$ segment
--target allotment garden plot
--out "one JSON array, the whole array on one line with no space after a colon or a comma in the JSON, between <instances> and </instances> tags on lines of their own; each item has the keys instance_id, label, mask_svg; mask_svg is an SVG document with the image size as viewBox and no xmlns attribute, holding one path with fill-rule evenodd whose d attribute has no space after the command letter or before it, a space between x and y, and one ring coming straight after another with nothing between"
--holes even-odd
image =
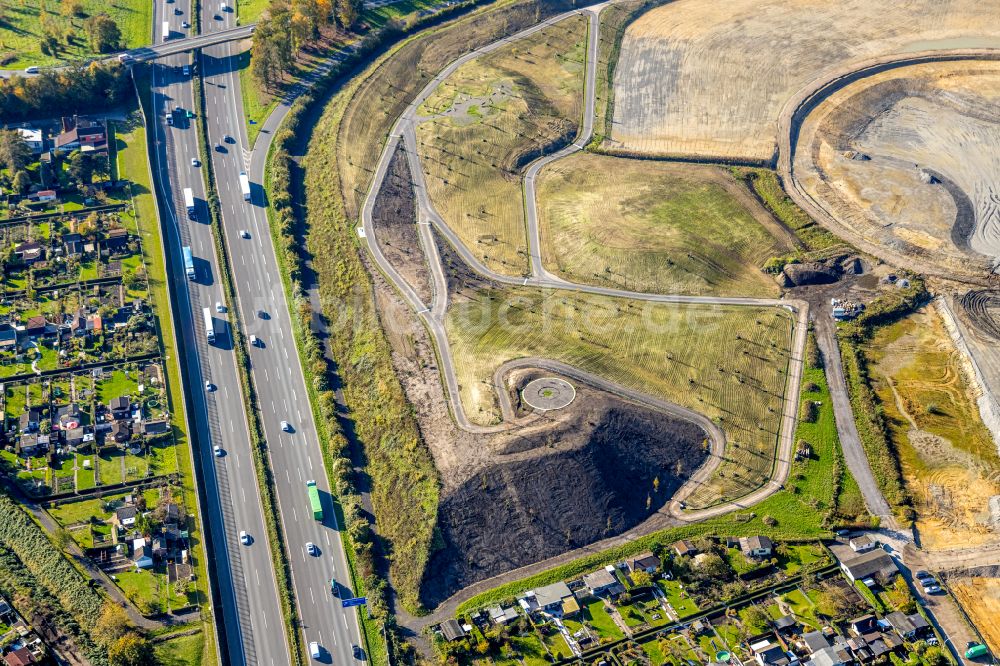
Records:
<instances>
[{"instance_id":1,"label":"allotment garden plot","mask_svg":"<svg viewBox=\"0 0 1000 666\"><path fill-rule=\"evenodd\" d=\"M437 211L478 259L490 269L502 274L520 275L528 271L527 249L520 178L524 165L555 145L569 142L576 135L582 106L587 19L576 15L463 65L444 81L418 110L417 141L428 192Z\"/></svg>"}]
</instances>

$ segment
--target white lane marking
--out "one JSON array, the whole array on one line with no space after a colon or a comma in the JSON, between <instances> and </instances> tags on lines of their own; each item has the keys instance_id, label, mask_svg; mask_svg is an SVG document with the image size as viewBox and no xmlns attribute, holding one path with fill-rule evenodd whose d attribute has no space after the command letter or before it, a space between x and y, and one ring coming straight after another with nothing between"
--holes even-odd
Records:
<instances>
[{"instance_id":1,"label":"white lane marking","mask_svg":"<svg viewBox=\"0 0 1000 666\"><path fill-rule=\"evenodd\" d=\"M311 457L307 457L307 461L309 466L310 471L312 471L313 467L313 465L311 461Z\"/></svg>"},{"instance_id":2,"label":"white lane marking","mask_svg":"<svg viewBox=\"0 0 1000 666\"><path fill-rule=\"evenodd\" d=\"M311 601L315 606L315 599L314 595L313 590L314 589L310 588L309 589Z\"/></svg>"},{"instance_id":3,"label":"white lane marking","mask_svg":"<svg viewBox=\"0 0 1000 666\"><path fill-rule=\"evenodd\" d=\"M230 420L229 423L230 428L231 432L235 432L235 430L234 425L232 420Z\"/></svg>"},{"instance_id":4,"label":"white lane marking","mask_svg":"<svg viewBox=\"0 0 1000 666\"><path fill-rule=\"evenodd\" d=\"M293 522L298 522L297 519L297 514L294 506L292 507L293 515Z\"/></svg>"},{"instance_id":5,"label":"white lane marking","mask_svg":"<svg viewBox=\"0 0 1000 666\"><path fill-rule=\"evenodd\" d=\"M332 546L328 530L323 533L328 546Z\"/></svg>"},{"instance_id":6,"label":"white lane marking","mask_svg":"<svg viewBox=\"0 0 1000 666\"><path fill-rule=\"evenodd\" d=\"M286 467L286 479L290 486L291 483L290 480L290 477L288 469Z\"/></svg>"},{"instance_id":7,"label":"white lane marking","mask_svg":"<svg viewBox=\"0 0 1000 666\"><path fill-rule=\"evenodd\" d=\"M255 573L258 586L260 586L260 582L259 571L258 569L255 569Z\"/></svg>"},{"instance_id":8,"label":"white lane marking","mask_svg":"<svg viewBox=\"0 0 1000 666\"><path fill-rule=\"evenodd\" d=\"M245 489L242 487L241 487L241 492L243 497L243 501L245 505L246 503Z\"/></svg>"}]
</instances>

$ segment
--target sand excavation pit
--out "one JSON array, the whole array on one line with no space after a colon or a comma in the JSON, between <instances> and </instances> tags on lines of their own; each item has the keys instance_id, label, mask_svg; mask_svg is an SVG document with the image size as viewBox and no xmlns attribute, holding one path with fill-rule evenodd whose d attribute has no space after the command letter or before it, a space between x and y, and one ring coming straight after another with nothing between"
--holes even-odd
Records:
<instances>
[{"instance_id":1,"label":"sand excavation pit","mask_svg":"<svg viewBox=\"0 0 1000 666\"><path fill-rule=\"evenodd\" d=\"M476 448L487 454L476 468L448 476L440 497L437 548L429 560L422 587L422 600L431 607L468 585L621 534L661 529L669 516L659 513L676 491L708 458L707 435L699 426L579 383L576 387L578 397L565 409L548 412L514 432L477 437ZM539 380L553 379L550 373L521 368L508 375L508 384L516 395Z\"/></svg>"},{"instance_id":2,"label":"sand excavation pit","mask_svg":"<svg viewBox=\"0 0 1000 666\"><path fill-rule=\"evenodd\" d=\"M794 173L798 186L838 223L847 239L861 239L877 253L882 247L888 259L914 257L948 275L984 278L994 267L1000 252L1000 61L955 61L914 65L876 74L837 90L814 109L802 124L795 152Z\"/></svg>"},{"instance_id":3,"label":"sand excavation pit","mask_svg":"<svg viewBox=\"0 0 1000 666\"><path fill-rule=\"evenodd\" d=\"M726 3L680 0L652 9L628 27L623 39L620 58L616 69L612 134L605 148L653 154L709 156L745 160L771 160L776 150L777 119L784 104L800 89L824 72L849 62L884 54L946 48L1000 46L1000 6L969 0L942 3L931 0L907 0L879 4L864 0L734 0Z\"/></svg>"},{"instance_id":4,"label":"sand excavation pit","mask_svg":"<svg viewBox=\"0 0 1000 666\"><path fill-rule=\"evenodd\" d=\"M576 396L575 388L566 380L554 377L544 377L531 381L522 391L522 399L529 406L536 410L543 411L555 410L565 408L573 401Z\"/></svg>"}]
</instances>

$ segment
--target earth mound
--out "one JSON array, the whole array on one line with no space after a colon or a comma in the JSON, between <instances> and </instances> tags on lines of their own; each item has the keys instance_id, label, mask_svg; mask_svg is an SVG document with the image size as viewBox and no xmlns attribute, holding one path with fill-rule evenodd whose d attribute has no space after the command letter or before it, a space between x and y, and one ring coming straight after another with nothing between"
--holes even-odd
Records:
<instances>
[{"instance_id":1,"label":"earth mound","mask_svg":"<svg viewBox=\"0 0 1000 666\"><path fill-rule=\"evenodd\" d=\"M637 405L607 398L575 419L535 433L515 435L492 464L449 491L442 492L439 513L439 537L422 586L422 601L431 608L469 584L623 533L654 514L707 458L706 433L698 426Z\"/></svg>"}]
</instances>

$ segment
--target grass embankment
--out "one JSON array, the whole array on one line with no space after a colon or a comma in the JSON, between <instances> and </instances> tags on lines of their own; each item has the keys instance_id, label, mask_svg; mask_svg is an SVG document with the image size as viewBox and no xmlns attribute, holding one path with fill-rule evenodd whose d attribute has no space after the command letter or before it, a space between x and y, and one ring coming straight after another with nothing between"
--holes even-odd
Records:
<instances>
[{"instance_id":1,"label":"grass embankment","mask_svg":"<svg viewBox=\"0 0 1000 666\"><path fill-rule=\"evenodd\" d=\"M891 324L911 312L925 300L926 294L924 282L915 276L910 276L910 287L885 292L868 305L863 314L849 323L839 325L838 334L846 381L856 425L875 479L888 503L905 519L913 520L912 501L904 485L898 452L894 445L885 416L883 404L872 388L868 362L862 347L870 341L877 327Z\"/></svg>"},{"instance_id":2,"label":"grass embankment","mask_svg":"<svg viewBox=\"0 0 1000 666\"><path fill-rule=\"evenodd\" d=\"M820 254L833 248L841 248L848 252L852 249L846 243L816 222L800 208L793 201L786 193L776 172L770 169L738 167L733 169L733 173L744 179L749 188L774 215L779 221L794 232L804 244L809 252Z\"/></svg>"},{"instance_id":3,"label":"grass embankment","mask_svg":"<svg viewBox=\"0 0 1000 666\"><path fill-rule=\"evenodd\" d=\"M3 67L20 69L32 65L47 66L95 56L83 26L87 17L103 13L108 14L116 23L121 31L123 48L134 48L150 44L152 36L151 27L153 3L143 0L81 0L84 16L65 17L60 13L60 3L44 2L40 0L4 0L0 5L4 17L0 24L0 56L3 60ZM60 40L62 50L58 56L45 55L38 48L47 29L52 32L73 35L72 43L68 45L64 39Z\"/></svg>"},{"instance_id":4,"label":"grass embankment","mask_svg":"<svg viewBox=\"0 0 1000 666\"><path fill-rule=\"evenodd\" d=\"M446 79L417 111L427 119L417 125L418 150L429 194L439 214L480 261L496 272L512 275L526 274L528 268L526 236L520 178L524 166L536 156L572 140L578 132L583 95L587 18L575 15L515 43L464 64Z\"/></svg>"},{"instance_id":5,"label":"grass embankment","mask_svg":"<svg viewBox=\"0 0 1000 666\"><path fill-rule=\"evenodd\" d=\"M864 356L872 389L881 407L891 448L899 454L905 488L913 499L923 548L951 548L957 543L972 545L996 540L996 536L979 522L979 517L993 495L1000 494L1000 485L996 482L1000 461L993 441L978 412L975 395L964 375L959 356L937 311L931 307L925 307L906 318L880 329L859 350Z\"/></svg>"},{"instance_id":6,"label":"grass embankment","mask_svg":"<svg viewBox=\"0 0 1000 666\"><path fill-rule=\"evenodd\" d=\"M132 182L131 193L138 232L141 237L152 309L160 339L162 359L167 386L167 393L184 505L189 508L191 553L195 576L194 586L196 598L191 600L203 608L201 640L204 644L203 652L214 662L216 653L214 625L211 615L210 581L207 570L207 559L202 531L204 527L200 512L192 446L186 430L187 421L183 387L168 284L164 247L151 180L147 151L148 143L145 128L135 125L126 133L118 133L117 167L121 175Z\"/></svg>"},{"instance_id":7,"label":"grass embankment","mask_svg":"<svg viewBox=\"0 0 1000 666\"><path fill-rule=\"evenodd\" d=\"M622 384L693 409L720 423L728 438L726 458L713 479L701 487L687 502L693 509L712 505L724 498L735 499L762 485L771 476L791 345L792 318L784 309L664 304L553 290L515 288L496 290L463 290L453 302L445 320L467 417L478 423L493 423L500 418L491 384L494 370L506 361L532 355L558 360Z\"/></svg>"},{"instance_id":8,"label":"grass embankment","mask_svg":"<svg viewBox=\"0 0 1000 666\"><path fill-rule=\"evenodd\" d=\"M372 304L371 282L361 262L352 228L382 143L392 123L427 80L457 56L571 6L562 0L507 2L421 32L395 46L340 88L328 103L314 129L305 162L308 176L304 185L308 216L289 208L293 200L287 179L270 190L275 217L273 231L283 250L277 252L293 283L299 280L303 246L318 277L320 301L325 315L339 325L330 331L328 350L336 364L349 410L356 460L364 463L372 484L372 501L380 535L397 555L389 561L393 584L405 608L419 610L419 588L436 524L438 482L430 455L421 442L417 425L392 367L390 351ZM347 490L352 479L351 462L338 459L329 468L339 493ZM332 391L321 389L313 408L333 412ZM327 372L321 360L307 364L307 374L315 384ZM328 457L342 456L343 437L333 436L326 441ZM299 285L290 297L309 318ZM296 127L275 144L291 145L299 131ZM308 359L316 344L299 348ZM330 188L331 177L340 181L342 189ZM357 535L349 533L351 544L358 544Z\"/></svg>"},{"instance_id":9,"label":"grass embankment","mask_svg":"<svg viewBox=\"0 0 1000 666\"><path fill-rule=\"evenodd\" d=\"M270 6L270 0L237 0L236 7L238 14L238 20L240 25L245 25L256 22L261 16Z\"/></svg>"},{"instance_id":10,"label":"grass embankment","mask_svg":"<svg viewBox=\"0 0 1000 666\"><path fill-rule=\"evenodd\" d=\"M601 11L600 18L598 54L595 87L595 117L593 135L588 147L597 148L610 133L614 99L614 73L619 57L622 38L627 27L633 20L653 7L663 4L666 0L632 0L632 1L610 4Z\"/></svg>"},{"instance_id":11,"label":"grass embankment","mask_svg":"<svg viewBox=\"0 0 1000 666\"><path fill-rule=\"evenodd\" d=\"M546 267L569 281L655 293L716 294L772 297L780 291L775 281L759 269L768 258L786 251L725 186L741 187L726 170L705 166L636 160L578 153L543 169L537 189L542 258Z\"/></svg>"},{"instance_id":12,"label":"grass embankment","mask_svg":"<svg viewBox=\"0 0 1000 666\"><path fill-rule=\"evenodd\" d=\"M338 104L347 106L338 111L340 122L331 128L340 139L336 144L337 163L345 216L350 220L355 220L368 189L384 140L393 124L426 83L452 61L469 51L530 26L553 15L573 9L575 4L569 0L500 0L496 6L421 32L397 44L369 66L338 94Z\"/></svg>"}]
</instances>

